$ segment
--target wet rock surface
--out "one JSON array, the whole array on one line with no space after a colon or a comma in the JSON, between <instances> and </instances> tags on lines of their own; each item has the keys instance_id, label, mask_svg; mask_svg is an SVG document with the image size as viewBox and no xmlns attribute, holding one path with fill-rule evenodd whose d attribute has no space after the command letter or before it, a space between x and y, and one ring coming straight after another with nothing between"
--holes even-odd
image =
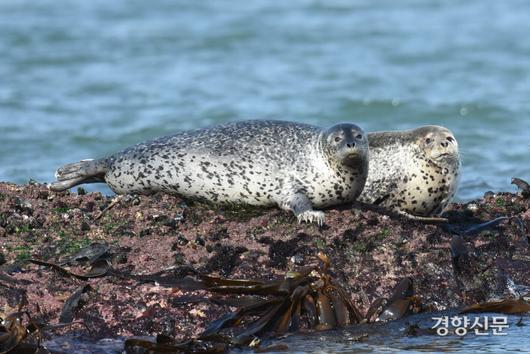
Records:
<instances>
[{"instance_id":1,"label":"wet rock surface","mask_svg":"<svg viewBox=\"0 0 530 354\"><path fill-rule=\"evenodd\" d=\"M465 204L453 204L445 215L450 221L446 224L427 224L389 215L368 206L358 205L326 210L326 226L299 224L291 214L275 209L257 209L233 206L222 207L187 201L171 195L125 196L118 202L99 193L51 193L44 184L18 185L3 183L0 187L0 317L15 310L24 292L28 301L27 308L34 320L52 324L58 323L66 303L80 289L87 289L69 315L75 321L83 321L87 327L75 325L61 329L60 334L71 333L95 339L123 336L150 336L162 333L177 338L186 338L202 332L207 324L229 310L228 306L199 301L180 301L184 298L211 296L203 291L186 291L175 286L150 281L142 282L111 274L85 280L61 274L51 268L29 263L30 258L56 263L65 262L72 272L83 273L82 265L70 257L94 242L105 245L113 269L122 274L142 275L163 272L177 278L199 272L225 277L247 279L272 279L282 277L287 270L313 263L316 254L322 250L330 258L336 276L352 295L352 302L365 313L375 299L389 295L393 287L404 277L411 277L419 306L417 311L439 311L512 295L520 289L530 286L530 200L521 194L505 193L488 193L481 199ZM475 226L496 219L491 225Z\"/></svg>"}]
</instances>

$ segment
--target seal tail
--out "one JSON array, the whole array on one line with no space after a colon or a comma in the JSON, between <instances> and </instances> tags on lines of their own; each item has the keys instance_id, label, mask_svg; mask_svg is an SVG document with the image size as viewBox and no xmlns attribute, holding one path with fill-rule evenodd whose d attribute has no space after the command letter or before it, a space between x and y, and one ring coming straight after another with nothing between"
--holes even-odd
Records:
<instances>
[{"instance_id":1,"label":"seal tail","mask_svg":"<svg viewBox=\"0 0 530 354\"><path fill-rule=\"evenodd\" d=\"M57 192L66 190L80 184L89 183L105 182L104 178L108 168L108 163L107 159L101 159L97 160L82 160L79 162L67 164L58 169L55 174L57 181L50 184L50 189Z\"/></svg>"}]
</instances>

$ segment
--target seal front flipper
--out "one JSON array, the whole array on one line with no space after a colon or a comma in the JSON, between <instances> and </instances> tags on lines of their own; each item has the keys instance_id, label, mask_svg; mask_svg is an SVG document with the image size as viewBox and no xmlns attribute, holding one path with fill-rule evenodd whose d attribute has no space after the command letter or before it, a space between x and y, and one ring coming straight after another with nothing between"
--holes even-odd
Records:
<instances>
[{"instance_id":1,"label":"seal front flipper","mask_svg":"<svg viewBox=\"0 0 530 354\"><path fill-rule=\"evenodd\" d=\"M108 163L107 159L101 159L97 160L81 160L80 162L72 163L63 166L58 169L55 174L57 181L50 184L50 189L54 191L63 191L80 184L105 182L105 175L108 169Z\"/></svg>"},{"instance_id":2,"label":"seal front flipper","mask_svg":"<svg viewBox=\"0 0 530 354\"><path fill-rule=\"evenodd\" d=\"M324 212L316 210L307 210L297 215L297 218L300 224L302 222L306 222L310 223L315 222L321 227L324 223L325 216Z\"/></svg>"},{"instance_id":3,"label":"seal front flipper","mask_svg":"<svg viewBox=\"0 0 530 354\"><path fill-rule=\"evenodd\" d=\"M320 211L313 210L311 202L306 195L300 192L286 193L284 191L281 202L278 203L283 210L292 211L298 219L299 223L304 222L310 222L308 223L316 222L319 226L323 225L324 221L324 212Z\"/></svg>"}]
</instances>

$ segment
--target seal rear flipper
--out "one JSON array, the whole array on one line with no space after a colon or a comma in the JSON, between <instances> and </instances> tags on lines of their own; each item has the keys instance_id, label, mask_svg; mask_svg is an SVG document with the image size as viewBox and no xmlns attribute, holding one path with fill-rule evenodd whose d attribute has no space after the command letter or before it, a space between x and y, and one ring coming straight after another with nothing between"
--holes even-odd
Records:
<instances>
[{"instance_id":1,"label":"seal rear flipper","mask_svg":"<svg viewBox=\"0 0 530 354\"><path fill-rule=\"evenodd\" d=\"M108 161L104 158L99 160L81 160L80 162L72 163L63 166L58 169L55 174L57 181L50 184L50 189L54 191L63 191L80 184L89 183L105 182L104 178L108 168Z\"/></svg>"}]
</instances>

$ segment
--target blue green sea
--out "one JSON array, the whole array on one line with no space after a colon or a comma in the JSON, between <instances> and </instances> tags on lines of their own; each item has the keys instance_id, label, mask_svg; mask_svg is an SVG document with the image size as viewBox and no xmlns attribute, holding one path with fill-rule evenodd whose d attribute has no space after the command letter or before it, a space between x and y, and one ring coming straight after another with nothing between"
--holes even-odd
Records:
<instances>
[{"instance_id":1,"label":"blue green sea","mask_svg":"<svg viewBox=\"0 0 530 354\"><path fill-rule=\"evenodd\" d=\"M0 5L0 181L23 183L31 178L41 182L53 181L55 168L80 159L100 157L144 140L188 129L243 119L284 119L325 126L342 121L355 122L367 131L411 128L427 124L445 125L456 134L463 157L463 174L457 198L464 201L479 197L486 191L516 191L510 183L512 176L530 180L530 2L521 0L494 1L480 0L303 0L281 1L259 0L240 1L230 0L127 0L1 0ZM498 339L512 348L509 336ZM90 186L90 190L110 191L102 186ZM527 336L526 343L517 340L525 349L530 347Z\"/></svg>"}]
</instances>

